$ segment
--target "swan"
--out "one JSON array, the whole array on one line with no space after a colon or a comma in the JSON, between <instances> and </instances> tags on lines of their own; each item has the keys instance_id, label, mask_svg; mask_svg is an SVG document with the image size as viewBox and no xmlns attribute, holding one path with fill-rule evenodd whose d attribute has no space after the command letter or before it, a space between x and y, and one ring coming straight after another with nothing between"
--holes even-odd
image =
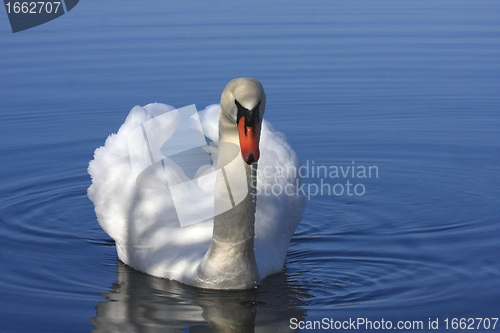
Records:
<instances>
[{"instance_id":1,"label":"swan","mask_svg":"<svg viewBox=\"0 0 500 333\"><path fill-rule=\"evenodd\" d=\"M305 195L301 187L300 161L282 133L278 132L264 119L266 96L260 82L251 78L240 78L230 81L223 91L219 105L210 105L205 110L193 113L189 121L200 125L190 126L201 132L206 144L202 149L209 162L199 168L190 178L173 156L166 156L164 147L169 145L168 139L180 123L176 109L166 104L156 103L134 107L117 133L108 136L103 147L97 148L88 168L92 183L87 192L89 199L93 202L100 227L115 241L118 258L130 267L151 275L177 281L192 286L210 289L247 289L256 287L266 276L282 271L289 243L302 217L306 202ZM155 135L160 138L161 149L138 143L150 124L161 117L169 120ZM189 184L193 188L212 188L212 195L200 197L190 193L179 204L176 190L179 184ZM207 208L213 212L195 223L183 224L181 211L188 214L200 209L205 212ZM134 161L138 155L151 157L151 166L139 169ZM154 154L161 157L153 160Z\"/></svg>"}]
</instances>

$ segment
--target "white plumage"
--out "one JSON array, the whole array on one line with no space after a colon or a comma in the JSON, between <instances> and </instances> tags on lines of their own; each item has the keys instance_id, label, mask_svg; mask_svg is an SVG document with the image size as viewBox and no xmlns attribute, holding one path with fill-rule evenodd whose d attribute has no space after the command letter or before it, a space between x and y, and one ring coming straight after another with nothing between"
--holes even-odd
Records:
<instances>
[{"instance_id":1,"label":"white plumage","mask_svg":"<svg viewBox=\"0 0 500 333\"><path fill-rule=\"evenodd\" d=\"M104 146L97 149L88 169L93 184L88 188L88 196L95 206L95 211L100 225L109 236L115 241L119 258L126 264L138 270L159 277L176 280L185 284L196 285L196 269L209 248L213 231L213 219L181 228L168 188L144 188L137 186L132 170L128 144L128 138L131 132L143 123L175 108L164 104L154 103L141 107L134 107L117 133L109 136ZM305 204L305 196L298 189L301 180L298 174L299 161L295 153L288 144L284 135L274 130L268 122L263 121L260 142L261 155L258 163L257 196L255 223L255 258L261 279L283 269L289 242L301 219ZM217 147L218 139L219 105L212 105L198 113L204 133Z\"/></svg>"}]
</instances>

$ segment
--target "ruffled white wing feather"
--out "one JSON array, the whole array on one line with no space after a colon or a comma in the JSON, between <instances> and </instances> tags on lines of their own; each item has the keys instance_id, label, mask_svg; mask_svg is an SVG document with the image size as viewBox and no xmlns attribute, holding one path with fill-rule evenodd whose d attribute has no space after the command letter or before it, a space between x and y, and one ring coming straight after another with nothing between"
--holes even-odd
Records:
<instances>
[{"instance_id":1,"label":"ruffled white wing feather","mask_svg":"<svg viewBox=\"0 0 500 333\"><path fill-rule=\"evenodd\" d=\"M157 188L144 188L137 186L132 170L128 145L128 137L134 129L151 119L175 108L158 102L141 107L134 107L117 133L109 136L104 145L95 151L94 158L89 164L88 171L92 179L92 184L88 190L88 196L95 206L95 210L99 223L105 232L115 241L119 258L125 263L134 268L152 275L175 280L188 284L195 278L195 270L208 249L212 237L213 219L181 228L168 186ZM255 253L259 271L262 278L282 270L289 242L301 218L305 205L305 196L298 190L300 179L297 174L300 163L295 153L287 143L284 135L274 130L265 120L262 125L261 144L261 155L258 168ZM219 105L212 105L199 113L201 124L209 145L207 149L215 163L217 155Z\"/></svg>"}]
</instances>

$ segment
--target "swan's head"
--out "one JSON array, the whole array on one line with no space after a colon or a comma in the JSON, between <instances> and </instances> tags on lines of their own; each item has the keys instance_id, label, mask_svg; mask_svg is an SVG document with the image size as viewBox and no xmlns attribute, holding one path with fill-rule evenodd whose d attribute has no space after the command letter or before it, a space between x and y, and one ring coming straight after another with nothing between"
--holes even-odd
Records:
<instances>
[{"instance_id":1,"label":"swan's head","mask_svg":"<svg viewBox=\"0 0 500 333\"><path fill-rule=\"evenodd\" d=\"M239 135L239 140L242 156L246 163L250 164L257 161L260 155L259 146L262 119L265 109L266 97L262 86L260 82L251 78L238 78L233 80L227 85L222 94L221 101L221 111L237 126Z\"/></svg>"}]
</instances>

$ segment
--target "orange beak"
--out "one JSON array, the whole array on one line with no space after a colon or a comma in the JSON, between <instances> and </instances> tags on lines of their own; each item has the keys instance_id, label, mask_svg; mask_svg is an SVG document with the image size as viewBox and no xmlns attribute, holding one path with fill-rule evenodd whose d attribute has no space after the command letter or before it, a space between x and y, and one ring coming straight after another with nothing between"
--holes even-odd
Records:
<instances>
[{"instance_id":1,"label":"orange beak","mask_svg":"<svg viewBox=\"0 0 500 333\"><path fill-rule=\"evenodd\" d=\"M257 118L253 122L252 126L247 126L245 117L241 117L238 122L238 127L240 143L241 151L244 161L248 164L258 161L260 156L259 145L259 126Z\"/></svg>"}]
</instances>

